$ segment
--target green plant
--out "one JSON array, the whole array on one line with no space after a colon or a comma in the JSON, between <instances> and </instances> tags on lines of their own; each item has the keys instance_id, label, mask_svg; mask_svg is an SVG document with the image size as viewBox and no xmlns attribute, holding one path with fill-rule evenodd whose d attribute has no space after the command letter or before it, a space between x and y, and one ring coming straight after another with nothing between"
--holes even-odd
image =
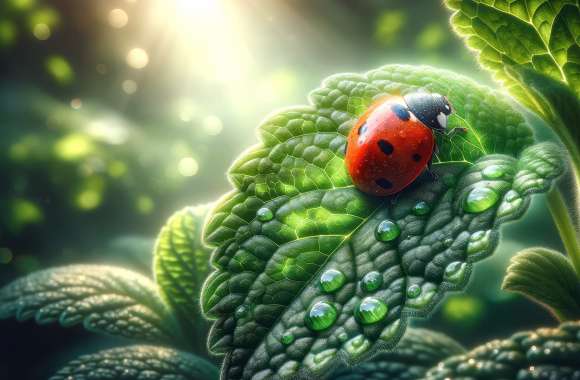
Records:
<instances>
[{"instance_id":1,"label":"green plant","mask_svg":"<svg viewBox=\"0 0 580 380\"><path fill-rule=\"evenodd\" d=\"M163 379L170 378L194 380L218 379L218 372L215 366L206 360L191 353L202 354L205 350L195 338L196 334L207 334L207 327L202 318L198 306L199 287L208 268L209 250L200 244L200 230L209 206L204 205L185 209L172 216L161 232L155 250L155 282L145 276L117 267L97 265L75 265L39 271L17 280L0 290L0 319L15 317L21 321L33 318L38 324L59 323L64 327L70 327L80 324L89 331L136 340L140 345L118 348L84 356L70 363L50 379L123 379L132 378Z\"/></svg>"},{"instance_id":2,"label":"green plant","mask_svg":"<svg viewBox=\"0 0 580 380\"><path fill-rule=\"evenodd\" d=\"M537 0L516 1L446 0L446 5L454 11L451 21L455 31L464 38L467 46L474 50L481 65L492 72L494 76L516 100L543 119L556 134L567 150L571 169L570 182L572 189L569 199L558 189L551 190L548 200L554 221L560 233L567 257L556 257L554 252L550 252L540 247L520 252L510 267L504 285L506 289L518 291L547 306L559 320L574 320L580 318L577 300L568 296L576 293L580 284L580 222L578 216L580 193L580 153L578 149L580 114L580 47L578 42L580 37L580 11L578 1L572 0L557 1ZM545 262L549 262L550 271L537 270Z\"/></svg>"}]
</instances>

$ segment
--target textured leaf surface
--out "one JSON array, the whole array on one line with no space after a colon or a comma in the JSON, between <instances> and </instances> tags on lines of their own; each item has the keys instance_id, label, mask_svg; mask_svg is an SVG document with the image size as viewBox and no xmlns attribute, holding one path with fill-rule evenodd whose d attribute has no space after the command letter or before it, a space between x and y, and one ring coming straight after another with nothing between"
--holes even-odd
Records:
<instances>
[{"instance_id":1,"label":"textured leaf surface","mask_svg":"<svg viewBox=\"0 0 580 380\"><path fill-rule=\"evenodd\" d=\"M451 21L456 32L465 38L467 46L476 51L481 65L492 71L496 79L504 83L510 92L531 109L536 109L534 101L527 92L526 86L507 74L503 67L512 65L532 68L537 71L569 85L577 95L580 95L580 14L578 0L446 0L446 4L454 11Z\"/></svg>"},{"instance_id":2,"label":"textured leaf surface","mask_svg":"<svg viewBox=\"0 0 580 380\"><path fill-rule=\"evenodd\" d=\"M209 346L215 352L227 354L223 370L225 379L304 376L324 371L337 360L355 362L380 347L392 347L402 334L407 315L425 315L440 298L446 289L463 287L471 268L469 264L491 253L496 244L499 223L522 215L532 192L545 190L562 169L560 150L550 145L535 146L522 153L520 160L506 155L482 155L490 152L519 153L531 140L531 134L519 114L515 112L495 93L453 73L428 67L386 66L363 75L347 74L332 77L311 94L312 106L298 107L273 115L264 122L259 130L262 143L244 154L231 168L230 177L237 189L223 198L206 224L205 237L207 242L217 247L211 262L219 269L207 279L202 296L202 306L206 315L215 320L209 339ZM448 95L457 113L455 120L470 125L470 138L478 139L485 153L466 142L442 142L440 161L454 161L438 165L439 181L419 183L399 195L396 201L366 196L354 188L344 166L344 140L357 117L348 111L350 99L371 98L413 90L422 87ZM305 327L305 313L317 301L327 301L336 307L337 321L325 331L314 332ZM388 312L385 318L374 324L362 326L354 320L353 311L367 294L387 304ZM498 203L481 214L464 213L463 204L469 192L476 187L490 187L497 193ZM345 275L345 284L333 294L324 294L319 285L320 274L329 269L338 269ZM392 242L376 241L374 231L385 218L398 223L402 234ZM379 270L383 285L371 294L364 293L358 282L371 270ZM491 164L500 167L504 174L491 180L482 178L482 170ZM426 215L415 216L410 211L418 201L426 201L432 211ZM420 296L406 298L406 288L412 285L421 288ZM286 333L296 337L291 343L283 344L280 339ZM448 264L458 271L444 279Z\"/></svg>"},{"instance_id":3,"label":"textured leaf surface","mask_svg":"<svg viewBox=\"0 0 580 380\"><path fill-rule=\"evenodd\" d=\"M201 233L203 226L203 222L209 210L209 204L195 207L188 207L174 214L163 228L156 243L154 260L155 278L160 288L161 293L164 298L175 310L181 322L185 324L194 323L200 319L199 297L201 286L209 271L209 261L211 249L203 245Z\"/></svg>"},{"instance_id":4,"label":"textured leaf surface","mask_svg":"<svg viewBox=\"0 0 580 380\"><path fill-rule=\"evenodd\" d=\"M14 316L20 321L34 318L40 324L57 322L66 327L81 323L90 331L154 342L175 342L181 339L170 314L158 294L154 283L144 276L121 268L95 265L75 265L39 271L17 280L0 290L0 320Z\"/></svg>"},{"instance_id":5,"label":"textured leaf surface","mask_svg":"<svg viewBox=\"0 0 580 380\"><path fill-rule=\"evenodd\" d=\"M507 290L521 293L546 306L561 320L580 320L580 284L571 263L563 254L546 248L537 247L524 250L513 257L507 271L502 287Z\"/></svg>"},{"instance_id":6,"label":"textured leaf surface","mask_svg":"<svg viewBox=\"0 0 580 380\"><path fill-rule=\"evenodd\" d=\"M580 322L567 322L556 328L544 328L533 331L519 333L506 340L496 340L476 348L468 353L450 358L428 372L425 379L430 380L461 379L478 380L498 379L505 380L531 380L535 379L550 380L576 380L580 378Z\"/></svg>"},{"instance_id":7,"label":"textured leaf surface","mask_svg":"<svg viewBox=\"0 0 580 380\"><path fill-rule=\"evenodd\" d=\"M359 364L353 367L343 368L333 372L327 378L335 380L413 380L422 378L429 369L451 356L462 354L466 351L457 342L442 334L428 330L410 328L393 351L380 353L368 361Z\"/></svg>"},{"instance_id":8,"label":"textured leaf surface","mask_svg":"<svg viewBox=\"0 0 580 380\"><path fill-rule=\"evenodd\" d=\"M212 364L203 359L191 354L161 347L142 345L111 349L89 355L85 355L69 363L56 374L49 379L52 380L171 380L218 380L218 369Z\"/></svg>"}]
</instances>

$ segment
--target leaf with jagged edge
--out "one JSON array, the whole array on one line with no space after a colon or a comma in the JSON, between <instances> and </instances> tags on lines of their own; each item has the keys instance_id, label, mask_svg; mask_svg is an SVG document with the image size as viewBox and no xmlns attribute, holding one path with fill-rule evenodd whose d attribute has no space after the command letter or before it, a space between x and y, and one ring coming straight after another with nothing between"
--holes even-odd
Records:
<instances>
[{"instance_id":1,"label":"leaf with jagged edge","mask_svg":"<svg viewBox=\"0 0 580 380\"><path fill-rule=\"evenodd\" d=\"M521 251L512 258L502 285L504 290L521 293L551 310L556 317L561 321L580 319L580 284L572 265L565 255L556 251L540 247L535 247Z\"/></svg>"},{"instance_id":2,"label":"leaf with jagged edge","mask_svg":"<svg viewBox=\"0 0 580 380\"><path fill-rule=\"evenodd\" d=\"M425 316L448 290L462 288L469 277L472 263L490 254L496 246L500 223L520 217L528 206L530 193L546 190L563 169L560 148L545 144L521 150L533 140L520 115L497 93L451 72L432 68L392 65L362 75L348 74L333 76L311 95L312 105L285 110L269 117L259 130L262 143L242 155L230 170L230 178L237 189L221 199L205 227L206 242L216 247L211 260L217 269L206 281L202 295L202 308L207 317L215 320L207 343L213 352L226 354L222 374L224 379L247 379L304 377L323 372L338 361L357 362L377 349L393 347L403 332L408 316ZM439 180L432 182L418 182L394 199L365 196L353 186L344 164L344 148L346 136L358 117L347 110L350 97L379 97L416 90L421 87L447 95L457 114L478 132L488 152L501 152L520 156L519 160L507 155L479 153L461 161L436 164ZM379 270L384 284L373 295L388 306L386 318L372 325L359 325L352 313L364 294L358 284L362 277L371 270ZM305 313L315 302L324 300L333 304L337 312L337 321L325 331L315 332L305 327ZM463 212L463 204L469 192L476 187L491 187L498 197L497 202L483 213ZM335 293L323 294L319 285L320 273L331 268L341 270L345 276L345 285ZM402 229L399 238L390 242L376 241L374 231L383 219L392 219ZM410 211L418 201L426 201L432 210L428 215L414 216ZM494 179L483 179L482 170L491 164L500 169ZM415 298L406 297L406 288L414 284L422 290ZM440 159L453 161L442 145ZM283 344L280 339L288 333L295 339Z\"/></svg>"},{"instance_id":3,"label":"leaf with jagged edge","mask_svg":"<svg viewBox=\"0 0 580 380\"><path fill-rule=\"evenodd\" d=\"M563 323L556 328L541 328L536 330L517 333L505 340L494 340L476 348L466 354L451 357L430 370L422 380L437 380L458 379L481 380L497 379L508 380L536 380L540 379L551 380L575 380L580 378L580 325L579 321Z\"/></svg>"},{"instance_id":4,"label":"leaf with jagged edge","mask_svg":"<svg viewBox=\"0 0 580 380\"><path fill-rule=\"evenodd\" d=\"M465 353L464 348L457 342L445 335L430 330L417 328L409 328L397 346L391 351L382 352L369 360L352 367L341 368L332 372L324 378L335 380L410 380L422 378L428 370L449 357Z\"/></svg>"},{"instance_id":5,"label":"leaf with jagged edge","mask_svg":"<svg viewBox=\"0 0 580 380\"><path fill-rule=\"evenodd\" d=\"M201 205L193 207L188 207L174 214L162 229L157 240L154 252L154 267L155 279L159 287L162 296L175 312L179 322L193 334L200 333L205 336L207 324L201 315L199 300L201 287L210 269L209 261L211 250L202 243L202 233L203 223L211 205Z\"/></svg>"},{"instance_id":6,"label":"leaf with jagged edge","mask_svg":"<svg viewBox=\"0 0 580 380\"><path fill-rule=\"evenodd\" d=\"M15 317L19 322L33 318L40 324L59 322L64 328L82 323L85 328L90 331L150 342L179 343L183 338L173 317L157 292L156 286L150 279L137 273L117 267L98 265L72 265L35 272L11 283L0 289L0 319Z\"/></svg>"},{"instance_id":7,"label":"leaf with jagged edge","mask_svg":"<svg viewBox=\"0 0 580 380\"><path fill-rule=\"evenodd\" d=\"M517 66L529 68L568 85L580 97L580 13L578 0L519 0L515 1L495 0L445 0L446 5L453 11L451 23L455 31L464 38L467 46L476 51L478 60L483 67L493 72L494 78L504 84L510 93L526 106L541 114L533 95L528 92L527 85L505 71L507 66Z\"/></svg>"},{"instance_id":8,"label":"leaf with jagged edge","mask_svg":"<svg viewBox=\"0 0 580 380\"><path fill-rule=\"evenodd\" d=\"M163 347L140 345L105 350L94 354L84 355L70 362L49 379L52 380L145 380L215 380L219 379L217 367L203 359L192 354Z\"/></svg>"}]
</instances>

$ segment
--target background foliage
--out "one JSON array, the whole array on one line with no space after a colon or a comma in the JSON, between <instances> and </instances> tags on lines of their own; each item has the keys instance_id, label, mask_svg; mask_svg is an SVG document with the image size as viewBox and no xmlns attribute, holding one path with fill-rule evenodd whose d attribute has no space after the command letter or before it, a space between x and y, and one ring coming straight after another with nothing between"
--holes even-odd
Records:
<instances>
[{"instance_id":1,"label":"background foliage","mask_svg":"<svg viewBox=\"0 0 580 380\"><path fill-rule=\"evenodd\" d=\"M230 188L224 174L236 155L255 141L254 128L265 115L277 107L304 103L304 94L319 85L319 79L336 72L362 71L388 63L432 64L464 73L485 83L490 81L448 26L448 13L439 2L391 0L347 1L248 1L243 8L225 0L216 9L201 1L198 9L187 1L135 0L77 1L69 0L7 0L0 4L0 170L0 277L2 283L37 269L70 262L121 264L149 274L154 236L174 210L190 204L212 201ZM532 244L562 249L543 203L535 200L525 220L504 230L506 235L493 259L482 263L466 294L450 297L429 322L429 327L449 334L469 346L525 328L549 324L550 318L540 308L519 296L499 292L500 280L511 254ZM19 378L35 378L50 372L74 355L59 348L69 345L77 353L89 343L96 349L113 347L117 340L90 337L79 329L62 330L6 321L0 323L4 343L0 349L0 367L6 376L17 373ZM552 137L542 128L535 133L540 141ZM496 315L512 316L500 324L491 323ZM36 366L23 365L33 356ZM541 121L532 117L532 125L539 126ZM527 232L532 225L536 232L532 237Z\"/></svg>"}]
</instances>

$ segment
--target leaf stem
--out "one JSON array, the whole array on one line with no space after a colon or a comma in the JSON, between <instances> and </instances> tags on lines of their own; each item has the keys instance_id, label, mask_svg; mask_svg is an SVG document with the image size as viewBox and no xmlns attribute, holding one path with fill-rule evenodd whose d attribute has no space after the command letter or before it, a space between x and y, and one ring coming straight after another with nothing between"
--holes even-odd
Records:
<instances>
[{"instance_id":1,"label":"leaf stem","mask_svg":"<svg viewBox=\"0 0 580 380\"><path fill-rule=\"evenodd\" d=\"M549 192L547 196L549 208L556 226L558 230L567 253L572 263L578 278L580 278L580 235L573 223L561 193L556 187Z\"/></svg>"}]
</instances>

